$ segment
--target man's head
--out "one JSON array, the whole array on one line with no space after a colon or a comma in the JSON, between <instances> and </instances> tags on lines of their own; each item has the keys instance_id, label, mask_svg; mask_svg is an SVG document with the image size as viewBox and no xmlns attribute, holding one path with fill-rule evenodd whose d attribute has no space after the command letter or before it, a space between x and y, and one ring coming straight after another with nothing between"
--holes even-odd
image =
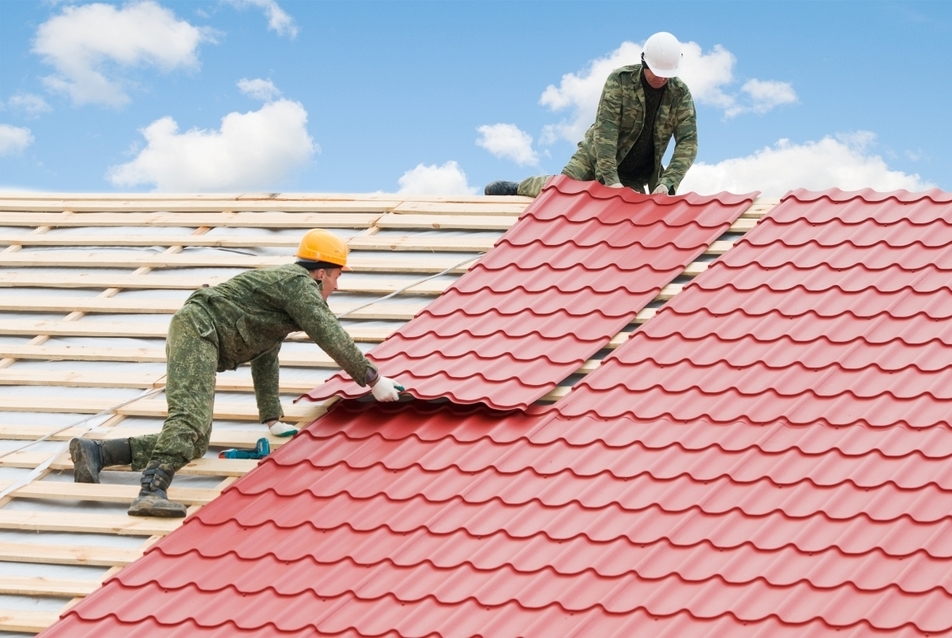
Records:
<instances>
[{"instance_id":1,"label":"man's head","mask_svg":"<svg viewBox=\"0 0 952 638\"><path fill-rule=\"evenodd\" d=\"M337 289L337 281L341 271L346 269L347 258L349 251L345 242L334 234L321 229L315 229L307 232L302 239L296 254L297 259L296 263L307 269L313 278L322 284L322 294L325 300Z\"/></svg>"},{"instance_id":2,"label":"man's head","mask_svg":"<svg viewBox=\"0 0 952 638\"><path fill-rule=\"evenodd\" d=\"M647 38L642 55L642 62L647 80L652 87L657 88L664 86L669 78L678 76L682 56L680 43L673 35L667 32L659 32Z\"/></svg>"}]
</instances>

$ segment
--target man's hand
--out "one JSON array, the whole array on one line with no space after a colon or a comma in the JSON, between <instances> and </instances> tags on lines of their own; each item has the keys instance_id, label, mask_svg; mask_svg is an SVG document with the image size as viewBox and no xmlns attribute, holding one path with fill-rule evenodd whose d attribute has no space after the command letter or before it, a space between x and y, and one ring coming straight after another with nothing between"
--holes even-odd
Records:
<instances>
[{"instance_id":1,"label":"man's hand","mask_svg":"<svg viewBox=\"0 0 952 638\"><path fill-rule=\"evenodd\" d=\"M381 375L372 387L372 393L375 399L380 402L392 402L399 400L399 392L403 391L406 389L394 381Z\"/></svg>"},{"instance_id":2,"label":"man's hand","mask_svg":"<svg viewBox=\"0 0 952 638\"><path fill-rule=\"evenodd\" d=\"M615 184L606 185L610 188L614 188L619 189L624 187L625 186L621 183L613 183Z\"/></svg>"},{"instance_id":3,"label":"man's hand","mask_svg":"<svg viewBox=\"0 0 952 638\"><path fill-rule=\"evenodd\" d=\"M668 187L663 184L658 184L651 194L669 194Z\"/></svg>"}]
</instances>

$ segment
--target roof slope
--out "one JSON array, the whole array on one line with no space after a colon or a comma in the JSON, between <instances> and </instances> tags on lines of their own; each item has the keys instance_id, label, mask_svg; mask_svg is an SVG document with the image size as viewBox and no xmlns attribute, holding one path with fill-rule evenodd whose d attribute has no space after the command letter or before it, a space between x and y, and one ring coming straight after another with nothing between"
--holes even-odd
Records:
<instances>
[{"instance_id":1,"label":"roof slope","mask_svg":"<svg viewBox=\"0 0 952 638\"><path fill-rule=\"evenodd\" d=\"M740 216L754 198L725 193L715 196L654 197L557 176L483 259L412 320L368 354L386 375L400 381L412 396L422 399L447 399L460 404L482 402L495 409L524 409L554 388L604 346ZM305 395L317 401L337 394L351 399L367 393L341 372Z\"/></svg>"},{"instance_id":2,"label":"roof slope","mask_svg":"<svg viewBox=\"0 0 952 638\"><path fill-rule=\"evenodd\" d=\"M147 631L169 635L530 635L818 635L837 629L841 635L952 633L952 432L939 407L948 406L951 294L940 282L952 268L952 197L943 193L829 193L793 192L767 219L546 413L496 412L476 406L342 402L92 595L66 613L47 636L115 636Z\"/></svg>"}]
</instances>

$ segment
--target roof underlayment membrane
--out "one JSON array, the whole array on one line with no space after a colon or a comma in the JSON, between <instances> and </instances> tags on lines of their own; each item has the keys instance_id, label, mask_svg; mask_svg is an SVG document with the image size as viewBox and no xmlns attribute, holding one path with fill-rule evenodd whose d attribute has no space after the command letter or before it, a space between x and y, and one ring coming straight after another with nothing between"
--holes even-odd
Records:
<instances>
[{"instance_id":1,"label":"roof underlayment membrane","mask_svg":"<svg viewBox=\"0 0 952 638\"><path fill-rule=\"evenodd\" d=\"M592 370L565 387L566 370L554 363L577 329L546 332L552 307L564 298L567 317L588 313L601 322L597 309L576 304L576 292L606 290L575 224L585 218L604 253L625 243L634 255L659 236L656 264L681 248L676 234L713 210L737 205L703 241L712 243L753 200L736 196L655 198L604 196L604 187L556 180L467 274L446 283L446 292L369 352L400 344L383 362L401 357L414 398L385 405L349 396L339 375L324 371L344 399L324 404L294 402L294 410L320 409L303 431L195 511L173 532L160 535L139 560L106 576L103 586L68 608L43 636L315 636L790 635L952 635L952 434L949 422L952 349L952 194L794 191L650 317L628 329L615 347L595 352L642 309L636 306L578 356ZM427 393L510 352L516 362L521 335L532 331L560 345L539 355L533 370L541 382L508 384L500 369L485 375L466 400L439 400ZM490 297L484 312L513 308L520 322L495 321L486 341L463 330L480 306L470 297ZM574 277L554 276L567 263L539 255L578 253ZM652 214L661 227L631 223L635 241L616 226ZM525 311L509 298L510 289L528 292ZM441 363L438 374L421 372L432 357ZM512 285L497 269L523 278ZM616 256L614 266L624 272L628 261ZM549 400L525 399L547 389ZM512 266L524 257L537 267Z\"/></svg>"}]
</instances>

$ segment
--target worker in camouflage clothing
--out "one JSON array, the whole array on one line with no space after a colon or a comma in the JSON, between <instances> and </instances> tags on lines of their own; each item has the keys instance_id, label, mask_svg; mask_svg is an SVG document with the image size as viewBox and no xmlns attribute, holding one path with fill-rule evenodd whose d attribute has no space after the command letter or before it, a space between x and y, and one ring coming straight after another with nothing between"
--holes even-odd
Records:
<instances>
[{"instance_id":1,"label":"worker in camouflage clothing","mask_svg":"<svg viewBox=\"0 0 952 638\"><path fill-rule=\"evenodd\" d=\"M596 180L609 187L618 188L626 186L644 193L674 194L697 155L697 135L695 107L688 87L677 77L682 57L680 42L670 33L660 32L653 35L646 41L642 55L642 64L622 67L613 71L606 80L598 106L596 120L586 133L577 150L562 171L563 175L582 181ZM485 186L485 195L509 195L538 196L549 177L544 175L527 178L521 182L497 181ZM662 158L673 135L675 147L669 166L662 166Z\"/></svg>"},{"instance_id":2,"label":"worker in camouflage clothing","mask_svg":"<svg viewBox=\"0 0 952 638\"><path fill-rule=\"evenodd\" d=\"M186 507L168 500L167 491L175 472L194 459L202 457L208 448L212 424L216 373L250 362L259 416L275 436L290 435L297 431L279 422L283 414L279 398L279 350L287 334L301 329L361 386L370 386L377 401L396 401L402 387L382 376L353 343L325 301L337 289L339 276L346 263L348 249L343 240L324 230L311 230L301 240L295 263L273 268L248 271L214 287L205 287L193 293L171 320L166 344L168 416L160 433L129 438L98 441L82 438L71 439L69 447L74 467L74 481L98 483L101 470L106 466L131 464L134 471L143 470L140 493L128 510L131 516L185 517Z\"/></svg>"}]
</instances>

